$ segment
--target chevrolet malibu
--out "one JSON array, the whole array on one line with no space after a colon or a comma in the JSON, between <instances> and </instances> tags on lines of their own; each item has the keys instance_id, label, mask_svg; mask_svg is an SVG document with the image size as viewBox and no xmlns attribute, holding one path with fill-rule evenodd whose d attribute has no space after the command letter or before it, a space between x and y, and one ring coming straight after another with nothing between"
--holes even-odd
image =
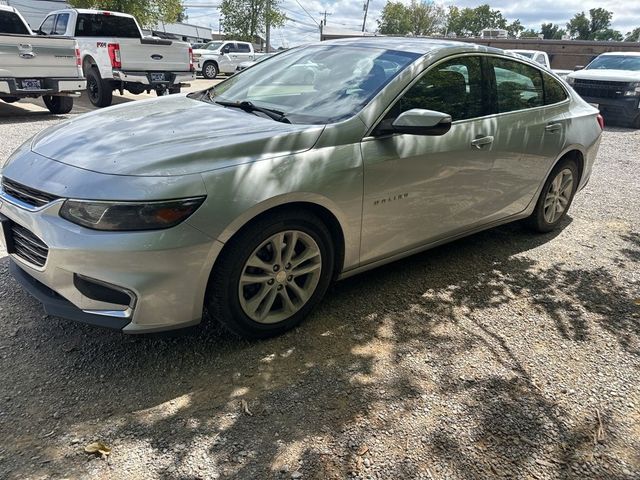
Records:
<instances>
[{"instance_id":1,"label":"chevrolet malibu","mask_svg":"<svg viewBox=\"0 0 640 480\"><path fill-rule=\"evenodd\" d=\"M233 333L250 338L263 338L286 331L300 323L319 302L332 282L481 230L523 218L535 231L546 232L558 227L578 190L589 181L603 126L601 116L558 77L533 62L494 49L462 43L406 38L375 38L326 42L289 50L255 65L205 91L126 104L76 117L36 135L9 158L1 168L0 215L12 273L25 288L41 301L49 314L138 334L190 326L212 317ZM313 77L299 66L314 64Z\"/></svg>"}]
</instances>

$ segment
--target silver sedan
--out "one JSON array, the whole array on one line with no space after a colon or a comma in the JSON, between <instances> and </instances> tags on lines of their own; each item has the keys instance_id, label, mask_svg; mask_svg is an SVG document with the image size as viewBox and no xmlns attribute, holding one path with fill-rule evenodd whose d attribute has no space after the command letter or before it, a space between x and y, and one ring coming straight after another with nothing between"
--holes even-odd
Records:
<instances>
[{"instance_id":1,"label":"silver sedan","mask_svg":"<svg viewBox=\"0 0 640 480\"><path fill-rule=\"evenodd\" d=\"M18 149L1 168L0 219L13 274L54 315L137 333L181 328L211 317L239 336L261 338L284 332L301 322L322 298L332 280L347 277L452 240L507 222L523 219L535 230L543 233L558 227L576 194L589 180L603 126L599 112L579 98L562 80L537 64L492 48L454 42L404 38L373 38L324 42L290 50L259 63L208 90L121 105L80 116L42 132ZM312 77L303 66L313 64Z\"/></svg>"}]
</instances>

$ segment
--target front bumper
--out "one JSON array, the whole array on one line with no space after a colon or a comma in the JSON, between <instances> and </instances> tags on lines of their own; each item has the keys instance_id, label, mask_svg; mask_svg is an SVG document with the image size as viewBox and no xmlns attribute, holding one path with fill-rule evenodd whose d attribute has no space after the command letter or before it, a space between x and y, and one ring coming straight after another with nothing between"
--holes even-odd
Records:
<instances>
[{"instance_id":1,"label":"front bumper","mask_svg":"<svg viewBox=\"0 0 640 480\"><path fill-rule=\"evenodd\" d=\"M4 95L8 96L24 98L25 97L38 97L44 95L67 95L78 96L86 87L86 80L83 78L41 78L35 77L35 79L40 80L42 88L37 90L33 89L22 89L21 78L4 78L0 77L0 96Z\"/></svg>"},{"instance_id":2,"label":"front bumper","mask_svg":"<svg viewBox=\"0 0 640 480\"><path fill-rule=\"evenodd\" d=\"M613 99L611 98L587 97L582 97L586 102L593 104L597 104L600 111L607 121L630 123L640 116L640 97L626 97Z\"/></svg>"},{"instance_id":3,"label":"front bumper","mask_svg":"<svg viewBox=\"0 0 640 480\"><path fill-rule=\"evenodd\" d=\"M48 246L47 258L42 266L35 265L11 249L11 238L0 232L0 240L6 244L12 263L12 271L20 283L42 303L47 313L69 319L121 330L125 333L142 333L175 329L197 324L201 320L207 281L214 261L223 245L186 223L167 230L135 232L100 232L77 226L59 217L58 212L64 200L57 200L41 208L28 209L0 190L0 214L6 226L9 222L27 229ZM111 303L90 298L78 288L78 275L131 293L132 301L129 305Z\"/></svg>"},{"instance_id":4,"label":"front bumper","mask_svg":"<svg viewBox=\"0 0 640 480\"><path fill-rule=\"evenodd\" d=\"M147 85L151 87L164 86L168 87L185 83L195 80L196 76L195 72L158 72L136 71L121 71L117 70L113 72L113 78L119 81ZM152 73L164 73L164 80L160 81L154 80L152 77Z\"/></svg>"}]
</instances>

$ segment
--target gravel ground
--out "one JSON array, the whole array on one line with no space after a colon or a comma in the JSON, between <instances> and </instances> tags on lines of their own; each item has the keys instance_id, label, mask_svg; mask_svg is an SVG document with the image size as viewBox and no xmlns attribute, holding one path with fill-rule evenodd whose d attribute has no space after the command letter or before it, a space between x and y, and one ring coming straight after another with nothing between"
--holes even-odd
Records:
<instances>
[{"instance_id":1,"label":"gravel ground","mask_svg":"<svg viewBox=\"0 0 640 480\"><path fill-rule=\"evenodd\" d=\"M9 275L6 252L0 251L0 443L0 478L323 479L480 479L485 478L640 479L640 181L640 130L607 129L592 180L576 200L560 232L533 236L517 224L494 229L336 284L318 310L299 329L274 340L246 344L211 329L197 329L178 336L125 337L120 334L45 316L37 302L30 298ZM0 162L15 147L37 131L61 119L37 115L0 118ZM113 449L107 458L84 453L85 445L99 440Z\"/></svg>"}]
</instances>

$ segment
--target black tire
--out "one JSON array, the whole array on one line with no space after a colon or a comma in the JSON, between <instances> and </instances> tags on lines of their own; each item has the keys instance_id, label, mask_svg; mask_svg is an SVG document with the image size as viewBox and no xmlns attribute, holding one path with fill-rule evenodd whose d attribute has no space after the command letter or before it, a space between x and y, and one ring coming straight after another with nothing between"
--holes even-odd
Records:
<instances>
[{"instance_id":1,"label":"black tire","mask_svg":"<svg viewBox=\"0 0 640 480\"><path fill-rule=\"evenodd\" d=\"M219 72L218 67L215 62L211 61L206 61L208 62L205 62L202 68L202 73L204 78L209 79L215 79Z\"/></svg>"},{"instance_id":2,"label":"black tire","mask_svg":"<svg viewBox=\"0 0 640 480\"><path fill-rule=\"evenodd\" d=\"M73 108L74 101L72 97L64 96L56 96L44 95L43 98L44 103L51 113L56 114L66 114L70 112Z\"/></svg>"},{"instance_id":3,"label":"black tire","mask_svg":"<svg viewBox=\"0 0 640 480\"><path fill-rule=\"evenodd\" d=\"M177 94L181 93L181 85L174 85L168 89L170 95L171 94Z\"/></svg>"},{"instance_id":4,"label":"black tire","mask_svg":"<svg viewBox=\"0 0 640 480\"><path fill-rule=\"evenodd\" d=\"M18 97L6 96L4 97L0 97L4 102L9 103L14 103L19 101L20 100Z\"/></svg>"},{"instance_id":5,"label":"black tire","mask_svg":"<svg viewBox=\"0 0 640 480\"><path fill-rule=\"evenodd\" d=\"M576 162L568 158L560 160L550 173L542 189L534 210L530 217L526 218L526 223L532 230L543 233L549 232L555 229L559 224L567 213L571 205L577 189L579 181L579 171ZM552 222L548 222L545 218L545 211L544 204L548 194L552 187L552 183L559 173L566 169L570 170L573 177L573 184L570 197L567 205L563 212Z\"/></svg>"},{"instance_id":6,"label":"black tire","mask_svg":"<svg viewBox=\"0 0 640 480\"><path fill-rule=\"evenodd\" d=\"M632 125L631 123L632 128L640 129L640 114L638 114L638 115L632 123Z\"/></svg>"},{"instance_id":7,"label":"black tire","mask_svg":"<svg viewBox=\"0 0 640 480\"><path fill-rule=\"evenodd\" d=\"M258 219L243 229L228 243L214 267L209 283L205 300L205 318L209 320L214 319L232 334L249 339L263 339L281 334L299 325L323 297L333 277L334 265L334 248L330 233L322 221L315 214L304 212L292 212L282 211ZM321 256L321 272L316 288L307 302L291 316L277 323L267 324L254 321L242 309L239 297L239 286L240 278L246 262L258 246L273 235L286 230L295 230L303 232L312 237L319 248Z\"/></svg>"},{"instance_id":8,"label":"black tire","mask_svg":"<svg viewBox=\"0 0 640 480\"><path fill-rule=\"evenodd\" d=\"M96 67L91 67L86 74L87 84L87 94L90 101L93 105L100 108L110 106L113 100L113 90L111 84L100 77L100 74Z\"/></svg>"}]
</instances>

